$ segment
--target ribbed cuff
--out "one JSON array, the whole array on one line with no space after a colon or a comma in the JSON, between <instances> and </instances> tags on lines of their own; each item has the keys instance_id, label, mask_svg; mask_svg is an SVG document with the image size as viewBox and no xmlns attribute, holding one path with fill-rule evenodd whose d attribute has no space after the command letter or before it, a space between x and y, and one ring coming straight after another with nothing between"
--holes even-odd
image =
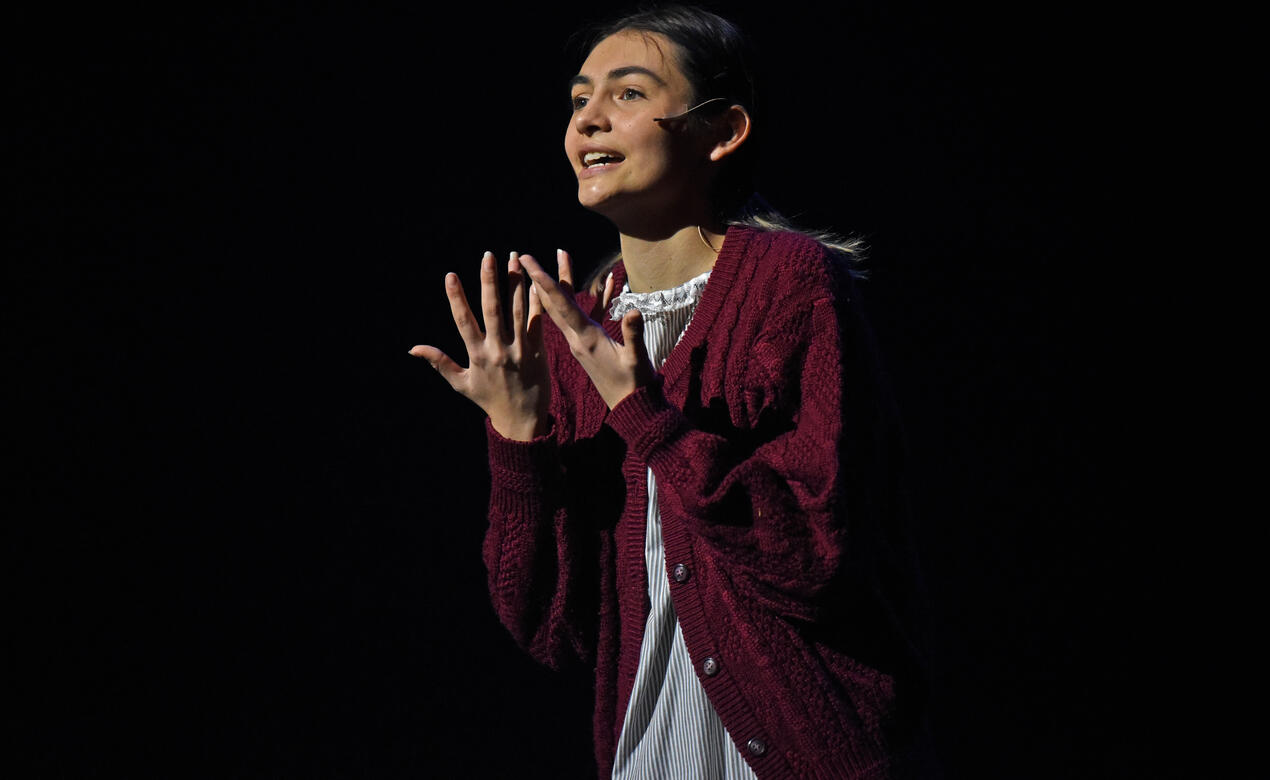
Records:
<instances>
[{"instance_id":1,"label":"ribbed cuff","mask_svg":"<svg viewBox=\"0 0 1270 780\"><path fill-rule=\"evenodd\" d=\"M547 433L528 441L518 441L505 438L494 429L487 417L485 421L491 474L491 489L496 490L510 490L518 492L541 492L549 488L549 484L558 473L558 453L554 430L554 421L550 421Z\"/></svg>"},{"instance_id":2,"label":"ribbed cuff","mask_svg":"<svg viewBox=\"0 0 1270 780\"><path fill-rule=\"evenodd\" d=\"M681 412L667 401L662 392L662 380L660 375L657 380L634 391L610 410L605 422L625 440L629 449L640 459L646 462L653 450L668 440L677 431L686 424L686 419Z\"/></svg>"}]
</instances>

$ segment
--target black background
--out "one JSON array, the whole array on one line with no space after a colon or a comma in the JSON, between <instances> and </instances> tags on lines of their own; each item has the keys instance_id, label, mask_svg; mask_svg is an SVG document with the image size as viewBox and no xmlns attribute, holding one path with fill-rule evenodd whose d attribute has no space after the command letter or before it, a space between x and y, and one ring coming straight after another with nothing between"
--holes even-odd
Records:
<instances>
[{"instance_id":1,"label":"black background","mask_svg":"<svg viewBox=\"0 0 1270 780\"><path fill-rule=\"evenodd\" d=\"M543 671L514 647L488 605L479 553L487 482L480 414L405 350L428 341L461 355L440 285L445 271L458 271L471 290L481 252L570 250L583 266L615 247L610 226L579 208L561 145L567 115L565 82L578 66L562 49L570 31L607 11L594 3L436 8L325 3L305 8L48 10L13 22L16 113L5 309L14 507L15 679L26 706L19 748L43 776L288 777L587 777L591 772L589 679ZM873 248L865 297L901 400L914 458L920 540L935 603L937 631L936 731L950 778L1167 776L1177 763L1168 742L1175 692L1160 683L1166 663L1155 640L1170 537L1146 532L1138 480L1156 440L1135 380L1145 369L1137 258L1112 227L1125 217L1127 51L1106 11L1068 5L783 2L726 6L765 53L768 125L761 191L800 223L862 235Z\"/></svg>"}]
</instances>

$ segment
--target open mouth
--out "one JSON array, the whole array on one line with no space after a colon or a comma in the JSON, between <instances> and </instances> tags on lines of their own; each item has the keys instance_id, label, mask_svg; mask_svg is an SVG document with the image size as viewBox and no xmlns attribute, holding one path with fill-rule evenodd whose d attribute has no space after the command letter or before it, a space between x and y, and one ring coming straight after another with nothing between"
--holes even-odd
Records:
<instances>
[{"instance_id":1,"label":"open mouth","mask_svg":"<svg viewBox=\"0 0 1270 780\"><path fill-rule=\"evenodd\" d=\"M583 168L589 168L622 162L624 157L612 153L598 152L589 152L583 156Z\"/></svg>"}]
</instances>

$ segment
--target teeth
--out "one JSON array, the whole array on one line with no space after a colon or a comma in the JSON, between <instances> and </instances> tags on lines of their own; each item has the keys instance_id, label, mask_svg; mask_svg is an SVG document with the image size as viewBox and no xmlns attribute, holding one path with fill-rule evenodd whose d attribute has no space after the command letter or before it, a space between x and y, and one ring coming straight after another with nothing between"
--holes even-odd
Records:
<instances>
[{"instance_id":1,"label":"teeth","mask_svg":"<svg viewBox=\"0 0 1270 780\"><path fill-rule=\"evenodd\" d=\"M620 160L621 158L606 153L596 152L589 152L584 157L584 165L589 166L612 160Z\"/></svg>"}]
</instances>

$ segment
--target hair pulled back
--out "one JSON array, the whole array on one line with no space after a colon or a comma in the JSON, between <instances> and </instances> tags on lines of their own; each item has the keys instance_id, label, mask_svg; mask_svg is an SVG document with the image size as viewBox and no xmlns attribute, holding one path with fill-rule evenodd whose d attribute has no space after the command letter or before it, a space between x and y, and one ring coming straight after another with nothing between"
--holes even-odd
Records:
<instances>
[{"instance_id":1,"label":"hair pulled back","mask_svg":"<svg viewBox=\"0 0 1270 780\"><path fill-rule=\"evenodd\" d=\"M863 259L863 241L831 233L797 228L755 191L755 177L761 140L763 135L755 68L756 54L749 39L736 24L704 8L678 3L648 3L581 30L571 39L582 60L603 40L613 35L629 31L662 36L674 45L674 51L669 52L692 88L691 106L715 98L724 98L689 114L684 121L701 125L709 122L711 116L735 104L744 107L751 117L750 137L729 157L714 182L711 195L714 214L722 224L739 224L770 230L790 230L810 236L831 250L850 257L853 273L860 274L857 264ZM620 256L615 257L595 270L590 281L600 281Z\"/></svg>"},{"instance_id":2,"label":"hair pulled back","mask_svg":"<svg viewBox=\"0 0 1270 780\"><path fill-rule=\"evenodd\" d=\"M743 106L754 120L758 109L752 66L754 58L749 40L736 25L710 11L689 5L671 4L647 4L585 29L577 37L583 58L603 40L615 34L631 31L662 36L674 45L671 55L691 87L690 106L715 98L724 100L703 107L684 118L687 123L700 125L708 122L711 116L735 104ZM716 179L712 198L716 216L724 223L741 207L754 191L754 175L758 144L757 123L752 122L751 136L730 158Z\"/></svg>"}]
</instances>

